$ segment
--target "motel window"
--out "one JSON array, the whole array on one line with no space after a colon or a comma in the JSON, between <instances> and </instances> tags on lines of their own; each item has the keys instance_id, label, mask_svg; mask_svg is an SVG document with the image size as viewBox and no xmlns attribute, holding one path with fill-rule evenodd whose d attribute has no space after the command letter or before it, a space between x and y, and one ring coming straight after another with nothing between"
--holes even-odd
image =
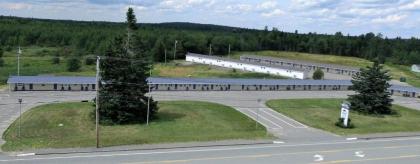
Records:
<instances>
[{"instance_id":1,"label":"motel window","mask_svg":"<svg viewBox=\"0 0 420 164\"><path fill-rule=\"evenodd\" d=\"M29 89L32 90L33 90L33 84L29 84Z\"/></svg>"},{"instance_id":2,"label":"motel window","mask_svg":"<svg viewBox=\"0 0 420 164\"><path fill-rule=\"evenodd\" d=\"M57 84L54 84L54 90L57 90Z\"/></svg>"},{"instance_id":3,"label":"motel window","mask_svg":"<svg viewBox=\"0 0 420 164\"><path fill-rule=\"evenodd\" d=\"M96 86L96 84L92 84L92 90L95 90Z\"/></svg>"}]
</instances>

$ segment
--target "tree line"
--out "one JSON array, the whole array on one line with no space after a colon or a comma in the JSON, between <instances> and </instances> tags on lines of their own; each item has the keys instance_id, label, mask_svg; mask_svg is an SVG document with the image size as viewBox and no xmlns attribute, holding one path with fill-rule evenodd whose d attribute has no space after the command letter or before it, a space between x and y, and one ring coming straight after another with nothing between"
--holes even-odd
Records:
<instances>
[{"instance_id":1,"label":"tree line","mask_svg":"<svg viewBox=\"0 0 420 164\"><path fill-rule=\"evenodd\" d=\"M186 52L208 54L210 45L212 46L212 54L223 56L228 54L229 47L234 51L249 51L274 50L300 52L359 57L367 59L406 65L420 63L420 40L416 38L387 38L380 34L369 33L357 36L344 35L340 31L332 35L312 33L302 34L297 31L293 32L287 32L281 31L276 28L260 30L211 25L187 23L161 23L159 24L138 24L139 30L135 30L135 35L139 36L146 53L152 56L156 62L165 61L165 52L168 60L173 58L175 40L177 41L176 52L176 58L183 58ZM100 22L70 21L37 19L0 16L0 44L7 52L18 46L35 46L65 47L58 55L64 57L72 54L83 55L100 55L105 53L108 45L116 36L121 36L126 27L124 23Z\"/></svg>"}]
</instances>

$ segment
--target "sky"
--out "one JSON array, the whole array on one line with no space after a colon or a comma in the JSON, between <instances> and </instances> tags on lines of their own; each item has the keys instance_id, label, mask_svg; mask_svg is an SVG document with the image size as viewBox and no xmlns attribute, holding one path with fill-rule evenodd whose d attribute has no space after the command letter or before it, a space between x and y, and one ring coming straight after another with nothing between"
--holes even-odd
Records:
<instances>
[{"instance_id":1,"label":"sky","mask_svg":"<svg viewBox=\"0 0 420 164\"><path fill-rule=\"evenodd\" d=\"M128 7L133 7L137 16L138 22L145 23L178 22L187 22L233 26L238 27L262 29L267 25L270 29L275 27L282 31L306 33L311 32L333 34L339 31L344 34L357 35L372 32L391 38L399 36L406 38L415 37L420 39L420 0L0 0L0 15L39 18L75 20L124 22L125 18L125 13Z\"/></svg>"}]
</instances>

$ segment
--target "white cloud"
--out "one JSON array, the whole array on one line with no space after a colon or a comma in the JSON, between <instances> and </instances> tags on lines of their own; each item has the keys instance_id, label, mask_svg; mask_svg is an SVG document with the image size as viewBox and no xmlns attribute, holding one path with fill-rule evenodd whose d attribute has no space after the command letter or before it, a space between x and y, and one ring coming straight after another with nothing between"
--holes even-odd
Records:
<instances>
[{"instance_id":1,"label":"white cloud","mask_svg":"<svg viewBox=\"0 0 420 164\"><path fill-rule=\"evenodd\" d=\"M32 8L32 5L27 3L11 3L5 2L7 3L0 3L0 8L3 8L11 10L17 10L28 9Z\"/></svg>"},{"instance_id":2,"label":"white cloud","mask_svg":"<svg viewBox=\"0 0 420 164\"><path fill-rule=\"evenodd\" d=\"M265 2L264 2L258 5L257 8L263 10L276 8L277 6L277 2L275 1L267 1Z\"/></svg>"},{"instance_id":3,"label":"white cloud","mask_svg":"<svg viewBox=\"0 0 420 164\"><path fill-rule=\"evenodd\" d=\"M395 15L389 15L385 17L381 18L383 17L379 18L376 18L371 21L374 23L395 23L400 21L406 18L408 16L406 15L401 15L397 14Z\"/></svg>"},{"instance_id":4,"label":"white cloud","mask_svg":"<svg viewBox=\"0 0 420 164\"><path fill-rule=\"evenodd\" d=\"M267 12L260 14L264 17L270 17L281 16L285 14L286 13L282 10L280 9L276 9L270 12Z\"/></svg>"},{"instance_id":5,"label":"white cloud","mask_svg":"<svg viewBox=\"0 0 420 164\"><path fill-rule=\"evenodd\" d=\"M420 10L420 0L413 0L412 2L405 4L400 7L400 9L405 10Z\"/></svg>"}]
</instances>

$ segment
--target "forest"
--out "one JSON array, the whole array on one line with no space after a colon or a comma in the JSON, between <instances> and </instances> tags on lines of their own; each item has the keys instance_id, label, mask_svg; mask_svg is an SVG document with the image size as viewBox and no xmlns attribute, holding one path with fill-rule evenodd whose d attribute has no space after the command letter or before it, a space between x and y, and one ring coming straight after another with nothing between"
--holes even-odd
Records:
<instances>
[{"instance_id":1,"label":"forest","mask_svg":"<svg viewBox=\"0 0 420 164\"><path fill-rule=\"evenodd\" d=\"M369 33L357 36L352 36L337 32L333 35L312 33L285 32L276 28L260 30L230 27L214 25L175 22L171 23L149 24L144 23L138 24L139 30L135 31L141 38L144 52L150 54L156 62L164 61L165 50L169 59L173 59L175 39L177 41L176 52L176 58L183 58L186 52L191 52L208 54L210 44L214 55L224 56L228 54L229 45L232 51L249 51L272 50L326 54L357 57L384 62L407 65L420 63L420 40L416 38L387 38L381 34ZM123 23L53 20L0 16L0 46L7 51L15 50L16 46L35 46L56 47L60 49L55 56L67 57L73 55L83 56L104 54L111 40L117 36L123 35L127 26Z\"/></svg>"}]
</instances>

